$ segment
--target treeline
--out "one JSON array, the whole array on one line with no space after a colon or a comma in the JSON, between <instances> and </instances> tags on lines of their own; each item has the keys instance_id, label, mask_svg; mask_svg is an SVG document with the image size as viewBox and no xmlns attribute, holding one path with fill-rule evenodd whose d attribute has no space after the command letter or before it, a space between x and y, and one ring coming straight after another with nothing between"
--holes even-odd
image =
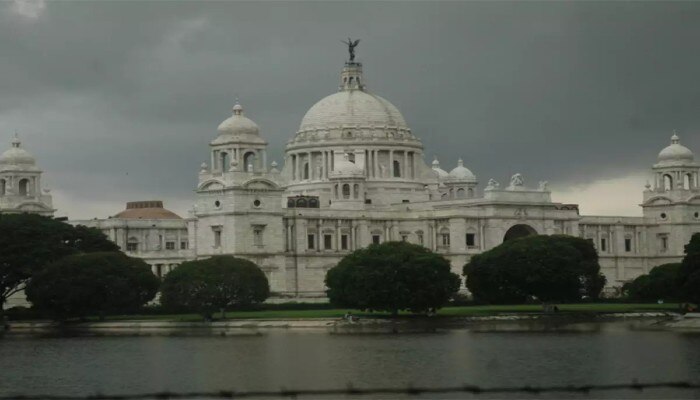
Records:
<instances>
[{"instance_id":1,"label":"treeline","mask_svg":"<svg viewBox=\"0 0 700 400\"><path fill-rule=\"evenodd\" d=\"M0 305L4 305L10 295L24 289L35 313L61 321L119 314L148 313L198 313L208 320L229 310L278 309L318 309L332 307L344 307L368 311L430 313L452 302L485 304L564 303L597 301L606 281L600 269L597 252L590 241L566 235L532 236L508 241L490 250L474 256L463 267L461 276L452 272L449 261L444 257L421 246L404 242L388 242L357 250L347 256L327 272L325 280L330 305L262 305L270 295L269 282L260 268L251 261L230 256L218 256L183 263L167 275L162 282L152 274L149 266L142 260L125 255L98 230L69 224L50 218L29 214L0 214ZM623 287L627 299L638 301L675 301L700 302L700 234L695 234L685 249L686 255L682 263L662 265ZM458 293L462 285L462 276L472 299L466 300ZM152 304L160 292L159 307L143 307Z\"/></svg>"}]
</instances>

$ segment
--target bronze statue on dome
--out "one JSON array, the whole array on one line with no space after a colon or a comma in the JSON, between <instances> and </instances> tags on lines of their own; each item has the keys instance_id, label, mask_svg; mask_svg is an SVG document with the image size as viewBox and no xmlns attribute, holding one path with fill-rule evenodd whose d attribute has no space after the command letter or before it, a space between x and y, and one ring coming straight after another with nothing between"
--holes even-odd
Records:
<instances>
[{"instance_id":1,"label":"bronze statue on dome","mask_svg":"<svg viewBox=\"0 0 700 400\"><path fill-rule=\"evenodd\" d=\"M349 38L348 37L348 41L341 41L344 43L348 45L349 57L349 61L352 62L354 61L355 55L354 51L355 47L359 44L360 39L354 41L354 42Z\"/></svg>"}]
</instances>

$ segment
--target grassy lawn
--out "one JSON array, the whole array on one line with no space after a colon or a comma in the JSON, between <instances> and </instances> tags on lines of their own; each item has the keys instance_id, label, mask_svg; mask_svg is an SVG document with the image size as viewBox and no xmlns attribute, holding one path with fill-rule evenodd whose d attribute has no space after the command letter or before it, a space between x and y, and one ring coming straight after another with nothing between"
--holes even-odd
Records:
<instances>
[{"instance_id":1,"label":"grassy lawn","mask_svg":"<svg viewBox=\"0 0 700 400\"><path fill-rule=\"evenodd\" d=\"M250 311L235 311L226 313L226 319L288 319L311 318L342 318L349 309L320 309L316 310L272 310ZM678 304L674 303L656 304L591 303L593 304L564 304L558 305L560 312L598 313L658 311L674 311L678 309ZM541 312L543 308L539 305L499 305L495 306L469 306L449 307L439 310L438 315L448 317L484 316L505 313L524 313ZM172 314L168 315L129 315L108 317L107 320L143 320L188 322L193 321L201 321L202 317L196 314ZM370 313L357 310L349 310L358 317L371 318L389 317L388 313ZM405 312L400 315L411 315ZM215 318L220 317L217 312Z\"/></svg>"}]
</instances>

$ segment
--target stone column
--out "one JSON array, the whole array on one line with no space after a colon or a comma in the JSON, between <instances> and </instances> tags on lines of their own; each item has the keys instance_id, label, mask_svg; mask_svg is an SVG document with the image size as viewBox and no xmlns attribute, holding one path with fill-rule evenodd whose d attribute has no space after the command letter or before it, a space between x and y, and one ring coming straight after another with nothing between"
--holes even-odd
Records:
<instances>
[{"instance_id":1,"label":"stone column","mask_svg":"<svg viewBox=\"0 0 700 400\"><path fill-rule=\"evenodd\" d=\"M378 176L378 150L373 150L373 177L376 179Z\"/></svg>"},{"instance_id":2,"label":"stone column","mask_svg":"<svg viewBox=\"0 0 700 400\"><path fill-rule=\"evenodd\" d=\"M266 172L268 168L267 161L267 154L265 149L262 149L262 163L263 165L261 169L261 172Z\"/></svg>"},{"instance_id":3,"label":"stone column","mask_svg":"<svg viewBox=\"0 0 700 400\"><path fill-rule=\"evenodd\" d=\"M391 148L389 151L389 164L387 169L388 175L388 177L392 178L394 177L393 160L393 152L394 152Z\"/></svg>"},{"instance_id":4,"label":"stone column","mask_svg":"<svg viewBox=\"0 0 700 400\"><path fill-rule=\"evenodd\" d=\"M316 223L317 230L316 241L316 251L319 252L321 251L321 239L322 233L321 229L322 225L321 224L322 220L317 218Z\"/></svg>"},{"instance_id":5,"label":"stone column","mask_svg":"<svg viewBox=\"0 0 700 400\"><path fill-rule=\"evenodd\" d=\"M338 219L336 223L336 243L335 250L338 251L341 249L341 226L342 220Z\"/></svg>"},{"instance_id":6,"label":"stone column","mask_svg":"<svg viewBox=\"0 0 700 400\"><path fill-rule=\"evenodd\" d=\"M408 178L408 170L409 172L408 163L408 152L404 150L404 155L403 172L402 176L404 179Z\"/></svg>"},{"instance_id":7,"label":"stone column","mask_svg":"<svg viewBox=\"0 0 700 400\"><path fill-rule=\"evenodd\" d=\"M301 180L300 167L300 153L296 153L294 154L295 160L295 166L294 177L293 179L297 181Z\"/></svg>"}]
</instances>

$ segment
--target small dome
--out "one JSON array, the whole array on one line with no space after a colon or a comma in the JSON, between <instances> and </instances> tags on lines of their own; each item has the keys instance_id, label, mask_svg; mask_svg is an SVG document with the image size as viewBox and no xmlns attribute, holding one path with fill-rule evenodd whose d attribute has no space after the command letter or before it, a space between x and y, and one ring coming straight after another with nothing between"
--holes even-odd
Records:
<instances>
[{"instance_id":1,"label":"small dome","mask_svg":"<svg viewBox=\"0 0 700 400\"><path fill-rule=\"evenodd\" d=\"M211 144L221 144L236 141L240 141L262 143L266 143L259 135L259 128L257 124L243 115L243 109L241 105L237 103L232 109L233 115L221 123L218 127L219 136Z\"/></svg>"},{"instance_id":2,"label":"small dome","mask_svg":"<svg viewBox=\"0 0 700 400\"><path fill-rule=\"evenodd\" d=\"M34 166L36 162L35 158L31 154L21 147L21 142L16 134L12 142L12 147L3 153L0 157L0 164L8 166L10 165L17 166Z\"/></svg>"},{"instance_id":3,"label":"small dome","mask_svg":"<svg viewBox=\"0 0 700 400\"><path fill-rule=\"evenodd\" d=\"M694 159L694 155L692 151L686 147L680 144L679 138L675 132L671 139L671 144L662 150L661 151L658 156L658 163L663 164L673 164L692 163Z\"/></svg>"},{"instance_id":4,"label":"small dome","mask_svg":"<svg viewBox=\"0 0 700 400\"><path fill-rule=\"evenodd\" d=\"M432 163L432 169L436 172L438 176L441 180L449 178L449 174L444 170L440 168L440 164L436 156Z\"/></svg>"},{"instance_id":5,"label":"small dome","mask_svg":"<svg viewBox=\"0 0 700 400\"><path fill-rule=\"evenodd\" d=\"M346 90L335 93L324 98L312 106L304 116L300 125L299 131L304 131L316 129L326 129L334 127L376 126L381 127L385 126L403 129L408 129L404 118L396 107L388 101L376 95L360 90Z\"/></svg>"},{"instance_id":6,"label":"small dome","mask_svg":"<svg viewBox=\"0 0 700 400\"><path fill-rule=\"evenodd\" d=\"M449 178L452 180L467 181L476 181L475 175L468 169L463 165L463 160L460 158L458 161L458 166L453 169L449 174Z\"/></svg>"},{"instance_id":7,"label":"small dome","mask_svg":"<svg viewBox=\"0 0 700 400\"><path fill-rule=\"evenodd\" d=\"M183 219L173 212L163 208L163 201L137 201L135 202L128 202L125 210L118 213L112 218L127 219Z\"/></svg>"}]
</instances>

